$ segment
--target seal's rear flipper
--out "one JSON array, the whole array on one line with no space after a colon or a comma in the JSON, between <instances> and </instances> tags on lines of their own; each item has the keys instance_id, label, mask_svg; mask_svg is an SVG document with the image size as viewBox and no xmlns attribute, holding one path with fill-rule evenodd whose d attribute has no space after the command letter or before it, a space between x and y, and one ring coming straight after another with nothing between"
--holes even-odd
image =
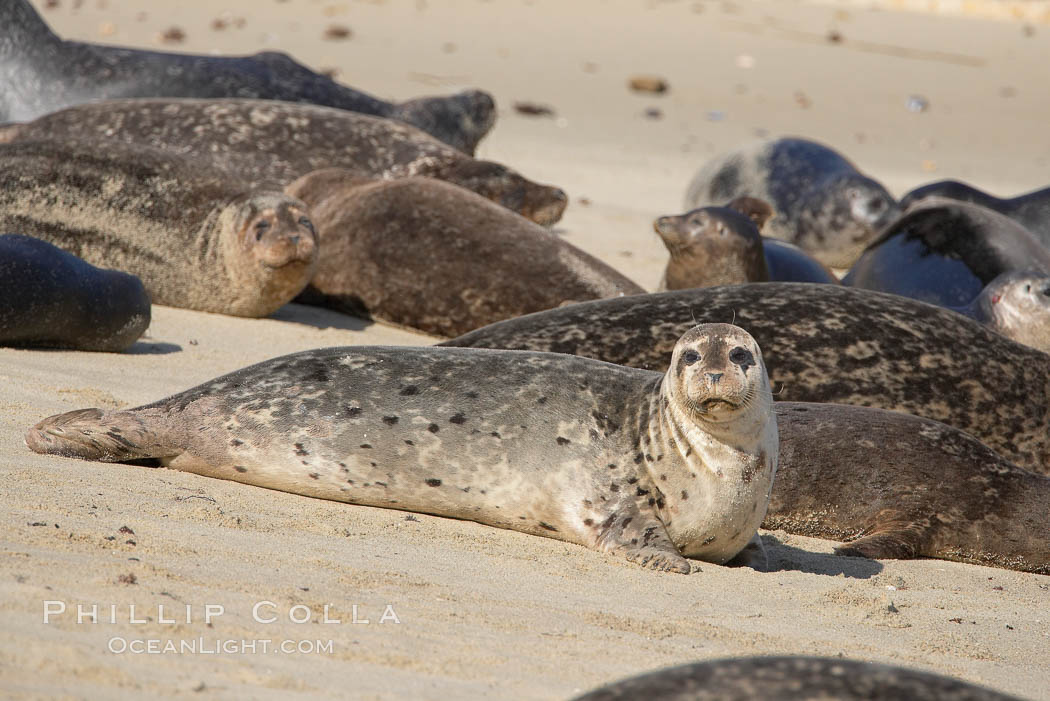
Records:
<instances>
[{"instance_id":1,"label":"seal's rear flipper","mask_svg":"<svg viewBox=\"0 0 1050 701\"><path fill-rule=\"evenodd\" d=\"M913 559L921 555L922 536L915 528L903 528L895 530L879 532L862 537L838 547L834 551L836 555L864 557L871 559Z\"/></svg>"},{"instance_id":2,"label":"seal's rear flipper","mask_svg":"<svg viewBox=\"0 0 1050 701\"><path fill-rule=\"evenodd\" d=\"M25 435L25 442L34 452L99 461L114 462L154 457L159 458L177 456L181 451L161 444L160 438L154 430L150 428L139 413L127 411L104 412L96 408L73 411L49 417L28 430Z\"/></svg>"}]
</instances>

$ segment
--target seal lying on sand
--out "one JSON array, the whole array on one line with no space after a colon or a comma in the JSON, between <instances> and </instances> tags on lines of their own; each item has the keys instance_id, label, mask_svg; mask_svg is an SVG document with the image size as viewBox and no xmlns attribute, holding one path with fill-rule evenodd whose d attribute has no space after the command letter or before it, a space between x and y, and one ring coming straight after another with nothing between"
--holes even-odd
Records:
<instances>
[{"instance_id":1,"label":"seal lying on sand","mask_svg":"<svg viewBox=\"0 0 1050 701\"><path fill-rule=\"evenodd\" d=\"M782 138L762 142L730 152L706 163L689 186L685 199L685 209L722 204L740 196L750 196L770 203L776 213L763 230L766 235L794 243L826 265L847 268L881 229L899 214L897 204L882 185L859 172L854 165L832 149L812 141L794 138Z\"/></svg>"},{"instance_id":2,"label":"seal lying on sand","mask_svg":"<svg viewBox=\"0 0 1050 701\"><path fill-rule=\"evenodd\" d=\"M53 33L27 0L4 0L0 5L0 121L25 121L73 105L93 100L128 97L224 97L257 98L312 103L394 119L414 125L469 155L495 122L495 106L491 96L475 89L447 97L429 97L393 104L341 85L278 52L264 52L250 56L224 57L148 51L63 40Z\"/></svg>"},{"instance_id":3,"label":"seal lying on sand","mask_svg":"<svg viewBox=\"0 0 1050 701\"><path fill-rule=\"evenodd\" d=\"M689 290L587 302L503 321L451 340L441 345L538 350L570 353L630 366L660 370L666 368L675 339L696 322L733 321L755 337L763 349L778 400L826 402L871 406L924 416L968 432L1020 467L1050 476L1050 356L1014 342L955 312L898 296L839 286L773 282Z\"/></svg>"},{"instance_id":4,"label":"seal lying on sand","mask_svg":"<svg viewBox=\"0 0 1050 701\"><path fill-rule=\"evenodd\" d=\"M896 666L834 658L791 656L731 658L695 663L668 668L630 678L577 697L575 701L728 701L905 701L1022 701L1016 698L952 678Z\"/></svg>"},{"instance_id":5,"label":"seal lying on sand","mask_svg":"<svg viewBox=\"0 0 1050 701\"><path fill-rule=\"evenodd\" d=\"M1050 478L1017 467L968 434L938 422L891 411L845 405L780 402L775 403L781 448L778 472L763 528L847 542L836 553L882 559L938 558L1050 575Z\"/></svg>"},{"instance_id":6,"label":"seal lying on sand","mask_svg":"<svg viewBox=\"0 0 1050 701\"><path fill-rule=\"evenodd\" d=\"M830 270L796 246L780 240L762 237L759 231L772 212L767 204L754 198L740 197L722 207L703 207L678 215L658 217L653 223L654 229L669 250L670 258L659 286L660 291L752 282L782 281L838 284L838 280Z\"/></svg>"},{"instance_id":7,"label":"seal lying on sand","mask_svg":"<svg viewBox=\"0 0 1050 701\"><path fill-rule=\"evenodd\" d=\"M471 190L545 226L559 221L568 201L561 189L531 182L502 164L474 159L416 129L399 122L333 108L268 100L222 99L135 99L110 101L74 106L29 122L0 127L0 142L52 139L78 139L101 145L116 142L135 147L146 146L193 158L194 162L224 168L252 187L283 188L298 177L325 167L343 167L362 177L393 178L416 175L443 179Z\"/></svg>"},{"instance_id":8,"label":"seal lying on sand","mask_svg":"<svg viewBox=\"0 0 1050 701\"><path fill-rule=\"evenodd\" d=\"M322 244L322 253L317 272L298 301L414 328L434 335L453 336L499 320L576 301L644 293L643 289L610 267L532 223L465 189L434 179L410 178L387 181L362 180L342 169L327 169L309 174L290 185L286 192L308 204Z\"/></svg>"},{"instance_id":9,"label":"seal lying on sand","mask_svg":"<svg viewBox=\"0 0 1050 701\"><path fill-rule=\"evenodd\" d=\"M95 265L115 268L140 277L154 303L239 316L266 316L290 300L302 290L313 273L317 257L317 239L303 203L279 192L247 190L223 171L209 169L164 153L113 145L101 151L87 144L52 141L0 145L0 230L18 231L47 241Z\"/></svg>"},{"instance_id":10,"label":"seal lying on sand","mask_svg":"<svg viewBox=\"0 0 1050 701\"><path fill-rule=\"evenodd\" d=\"M842 280L847 285L897 294L949 307L960 307L970 304L993 279L1006 272L1036 270L1050 274L1050 252L1028 231L1008 217L978 205L931 196L916 203L873 242Z\"/></svg>"},{"instance_id":11,"label":"seal lying on sand","mask_svg":"<svg viewBox=\"0 0 1050 701\"><path fill-rule=\"evenodd\" d=\"M150 299L138 277L117 271L99 269L44 241L15 234L0 235L0 345L79 349L89 351L121 351L134 343L149 326L151 315Z\"/></svg>"},{"instance_id":12,"label":"seal lying on sand","mask_svg":"<svg viewBox=\"0 0 1050 701\"><path fill-rule=\"evenodd\" d=\"M945 180L924 185L909 192L901 199L901 207L905 208L931 197L947 198L976 204L1003 214L1018 223L1030 232L1046 246L1050 247L1050 188L1045 188L1026 193L1012 198L999 198L978 189L966 183L952 180Z\"/></svg>"},{"instance_id":13,"label":"seal lying on sand","mask_svg":"<svg viewBox=\"0 0 1050 701\"><path fill-rule=\"evenodd\" d=\"M158 458L171 468L320 498L466 519L620 554L653 569L689 573L687 556L725 564L751 542L765 513L777 462L777 432L769 386L759 348L748 334L733 326L715 323L688 330L676 346L670 371L661 375L558 354L396 347L350 347L313 350L265 361L146 406L126 411L79 410L45 419L27 432L25 441L34 451L104 461Z\"/></svg>"}]
</instances>

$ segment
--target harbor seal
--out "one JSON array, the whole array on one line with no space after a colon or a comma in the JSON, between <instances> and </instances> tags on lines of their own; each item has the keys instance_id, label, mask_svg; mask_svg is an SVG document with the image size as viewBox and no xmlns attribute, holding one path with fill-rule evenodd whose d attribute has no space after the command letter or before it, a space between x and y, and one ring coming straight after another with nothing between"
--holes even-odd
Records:
<instances>
[{"instance_id":1,"label":"harbor seal","mask_svg":"<svg viewBox=\"0 0 1050 701\"><path fill-rule=\"evenodd\" d=\"M947 198L972 203L993 210L1010 218L1022 226L1031 233L1045 246L1050 247L1050 188L1043 188L1010 198L1000 198L980 190L966 183L953 180L946 180L925 185L908 192L901 200L901 207L905 208L931 197Z\"/></svg>"},{"instance_id":2,"label":"harbor seal","mask_svg":"<svg viewBox=\"0 0 1050 701\"><path fill-rule=\"evenodd\" d=\"M125 411L80 410L45 419L28 431L24 440L33 451L103 461L157 458L170 468L325 499L447 516L553 538L620 555L653 569L690 573L689 558L728 563L752 541L763 518L777 463L777 432L769 386L758 345L740 328L716 323L689 329L679 341L668 373L647 372L559 354L451 349L358 346L312 350L265 361L148 405Z\"/></svg>"},{"instance_id":3,"label":"harbor seal","mask_svg":"<svg viewBox=\"0 0 1050 701\"><path fill-rule=\"evenodd\" d=\"M324 251L316 273L298 301L449 337L499 320L576 301L644 293L643 289L610 267L540 227L463 188L434 179L408 178L389 181L361 180L346 170L326 169L306 175L288 187L286 192L308 204Z\"/></svg>"},{"instance_id":4,"label":"harbor seal","mask_svg":"<svg viewBox=\"0 0 1050 701\"><path fill-rule=\"evenodd\" d=\"M318 104L403 121L424 130L443 142L470 154L495 122L495 104L490 94L472 89L447 97L423 97L396 105L342 85L303 66L282 52L264 52L249 56L227 57L159 52L63 40L55 35L27 0L5 0L0 5L0 121L26 121L69 106L94 100L133 97L257 98Z\"/></svg>"},{"instance_id":5,"label":"harbor seal","mask_svg":"<svg viewBox=\"0 0 1050 701\"><path fill-rule=\"evenodd\" d=\"M659 286L660 291L752 282L782 281L838 284L838 280L830 270L796 246L780 240L762 237L759 230L772 211L766 203L743 196L722 207L703 207L678 215L661 216L654 221L654 229L669 250L670 258Z\"/></svg>"},{"instance_id":6,"label":"harbor seal","mask_svg":"<svg viewBox=\"0 0 1050 701\"><path fill-rule=\"evenodd\" d=\"M0 145L0 230L17 231L49 242L93 264L132 273L142 280L154 303L239 316L267 316L304 289L317 263L317 239L304 204L278 191L249 191L223 171L209 169L189 161L151 150L111 146L101 152L86 143L51 141Z\"/></svg>"},{"instance_id":7,"label":"harbor seal","mask_svg":"<svg viewBox=\"0 0 1050 701\"><path fill-rule=\"evenodd\" d=\"M1017 467L968 434L936 421L891 411L847 405L780 402L775 403L780 441L780 457L775 484L763 528L845 542L835 553L879 559L936 558L1050 575L1050 477Z\"/></svg>"},{"instance_id":8,"label":"harbor seal","mask_svg":"<svg viewBox=\"0 0 1050 701\"><path fill-rule=\"evenodd\" d=\"M997 332L1018 342L1050 354L1050 276L1043 272L1016 271L1004 273L987 285L970 305L955 310L991 328Z\"/></svg>"},{"instance_id":9,"label":"harbor seal","mask_svg":"<svg viewBox=\"0 0 1050 701\"><path fill-rule=\"evenodd\" d=\"M763 228L766 235L796 244L826 265L841 268L849 267L881 229L899 215L899 209L895 200L880 183L860 173L853 164L833 150L816 142L795 138L783 138L759 142L715 158L703 166L689 186L685 199L685 209L691 209L727 202L739 196L750 196L769 202L776 213Z\"/></svg>"},{"instance_id":10,"label":"harbor seal","mask_svg":"<svg viewBox=\"0 0 1050 701\"><path fill-rule=\"evenodd\" d=\"M843 279L847 285L897 294L948 307L962 307L970 304L993 279L1006 272L1029 270L1038 270L1050 275L1050 252L1031 233L1009 218L983 206L942 198L928 197L913 205L869 246Z\"/></svg>"},{"instance_id":11,"label":"harbor seal","mask_svg":"<svg viewBox=\"0 0 1050 701\"><path fill-rule=\"evenodd\" d=\"M762 347L778 400L842 403L882 408L932 418L971 434L1018 466L1050 476L1050 356L1009 340L982 325L949 310L902 297L841 286L772 282L668 292L587 302L495 323L440 345L541 350L581 355L630 366L660 370L666 368L675 339L696 322L733 321L753 335Z\"/></svg>"},{"instance_id":12,"label":"harbor seal","mask_svg":"<svg viewBox=\"0 0 1050 701\"><path fill-rule=\"evenodd\" d=\"M150 299L141 281L132 275L113 270L100 269L44 241L16 234L0 235L0 345L75 349L89 351L122 351L134 343L149 326L151 315Z\"/></svg>"},{"instance_id":13,"label":"harbor seal","mask_svg":"<svg viewBox=\"0 0 1050 701\"><path fill-rule=\"evenodd\" d=\"M635 701L642 698L651 701L752 701L758 699L770 701L932 701L1021 701L1020 699L950 677L889 665L836 658L796 656L769 656L721 659L676 666L637 676L597 689L578 697L573 701Z\"/></svg>"},{"instance_id":14,"label":"harbor seal","mask_svg":"<svg viewBox=\"0 0 1050 701\"><path fill-rule=\"evenodd\" d=\"M568 200L559 188L534 183L499 163L476 160L411 126L388 119L317 105L249 99L135 99L106 101L74 106L25 123L0 127L0 143L58 138L78 139L102 146L117 142L133 147L147 146L191 158L196 162L226 169L249 186L283 188L300 176L321 168L342 167L364 177L389 178L420 176L437 178L465 187L547 227L560 219Z\"/></svg>"}]
</instances>

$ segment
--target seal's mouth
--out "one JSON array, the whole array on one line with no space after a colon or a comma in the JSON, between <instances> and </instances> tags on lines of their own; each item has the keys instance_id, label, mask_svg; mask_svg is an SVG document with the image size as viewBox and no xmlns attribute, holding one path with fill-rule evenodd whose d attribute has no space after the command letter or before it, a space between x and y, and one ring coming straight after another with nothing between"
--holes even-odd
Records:
<instances>
[{"instance_id":1,"label":"seal's mouth","mask_svg":"<svg viewBox=\"0 0 1050 701\"><path fill-rule=\"evenodd\" d=\"M730 410L739 408L740 404L724 398L711 398L700 402L698 406L702 412L706 413L716 410Z\"/></svg>"}]
</instances>

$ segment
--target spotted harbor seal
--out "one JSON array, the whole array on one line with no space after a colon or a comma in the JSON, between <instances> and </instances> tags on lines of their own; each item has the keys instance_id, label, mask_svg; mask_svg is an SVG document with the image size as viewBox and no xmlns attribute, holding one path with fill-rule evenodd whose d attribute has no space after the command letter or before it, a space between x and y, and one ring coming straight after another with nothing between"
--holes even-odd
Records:
<instances>
[{"instance_id":1,"label":"spotted harbor seal","mask_svg":"<svg viewBox=\"0 0 1050 701\"><path fill-rule=\"evenodd\" d=\"M361 180L346 170L326 169L304 176L286 189L289 194L306 202L317 227L323 253L317 271L298 301L333 308L441 336L455 336L488 323L574 301L643 293L643 289L610 267L528 221L463 188L433 179L410 178L387 181Z\"/></svg>"},{"instance_id":2,"label":"spotted harbor seal","mask_svg":"<svg viewBox=\"0 0 1050 701\"><path fill-rule=\"evenodd\" d=\"M89 351L121 351L133 344L149 326L151 315L150 299L138 277L117 271L100 269L44 241L16 234L0 235L0 345L79 349Z\"/></svg>"},{"instance_id":3,"label":"spotted harbor seal","mask_svg":"<svg viewBox=\"0 0 1050 701\"><path fill-rule=\"evenodd\" d=\"M227 174L161 152L112 146L100 151L84 143L49 141L0 145L0 230L17 231L49 242L93 264L134 274L142 280L154 303L240 316L267 316L304 289L317 263L317 238L303 203L277 191L248 191Z\"/></svg>"},{"instance_id":4,"label":"spotted harbor seal","mask_svg":"<svg viewBox=\"0 0 1050 701\"><path fill-rule=\"evenodd\" d=\"M1020 467L1050 475L1050 356L1014 342L955 312L903 297L840 286L774 282L668 292L581 303L492 324L441 345L538 350L575 354L630 366L660 370L666 368L675 339L696 322L733 321L753 334L763 349L778 400L840 403L877 407L931 418L968 432Z\"/></svg>"},{"instance_id":5,"label":"spotted harbor seal","mask_svg":"<svg viewBox=\"0 0 1050 701\"><path fill-rule=\"evenodd\" d=\"M890 665L834 658L795 656L770 656L721 659L676 666L629 678L576 697L575 701L634 701L638 699L653 701L809 701L1020 701L1020 699L949 677Z\"/></svg>"},{"instance_id":6,"label":"spotted harbor seal","mask_svg":"<svg viewBox=\"0 0 1050 701\"><path fill-rule=\"evenodd\" d=\"M846 542L836 553L880 559L937 558L1050 575L1050 477L1034 474L1011 463L968 434L936 421L891 411L847 405L780 402L775 403L781 448L776 480L763 528Z\"/></svg>"},{"instance_id":7,"label":"spotted harbor seal","mask_svg":"<svg viewBox=\"0 0 1050 701\"><path fill-rule=\"evenodd\" d=\"M1034 235L1044 245L1050 247L1050 187L1033 191L1011 198L999 198L960 181L946 180L925 185L908 192L901 200L902 209L931 197L939 197L968 202L993 210L1014 220Z\"/></svg>"},{"instance_id":8,"label":"spotted harbor seal","mask_svg":"<svg viewBox=\"0 0 1050 701\"><path fill-rule=\"evenodd\" d=\"M334 108L296 103L246 99L135 99L106 101L71 107L23 124L0 127L0 143L54 138L79 139L101 145L115 142L164 150L227 170L251 187L284 187L297 178L317 169L340 166L364 177L387 178L422 176L437 178L465 187L545 226L558 222L568 202L565 193L558 188L534 183L499 163L476 160L411 126L390 120Z\"/></svg>"},{"instance_id":9,"label":"spotted harbor seal","mask_svg":"<svg viewBox=\"0 0 1050 701\"><path fill-rule=\"evenodd\" d=\"M450 145L470 154L495 122L495 106L491 95L472 89L448 97L425 97L398 104L390 103L342 85L303 66L282 52L264 52L249 56L228 57L158 52L62 40L56 36L27 0L4 0L0 5L0 122L28 120L73 105L100 99L139 97L257 98L312 103L394 119L414 125Z\"/></svg>"},{"instance_id":10,"label":"spotted harbor seal","mask_svg":"<svg viewBox=\"0 0 1050 701\"><path fill-rule=\"evenodd\" d=\"M1004 215L978 205L942 198L929 197L912 205L904 215L885 230L866 250L843 279L847 285L897 294L949 307L962 307L970 304L993 279L1008 271L1039 270L1050 275L1050 252L1024 228Z\"/></svg>"},{"instance_id":11,"label":"spotted harbor seal","mask_svg":"<svg viewBox=\"0 0 1050 701\"><path fill-rule=\"evenodd\" d=\"M659 286L659 291L773 280L838 284L838 280L830 270L796 246L780 240L762 237L759 230L772 211L766 203L743 196L722 207L702 207L680 215L664 216L654 219L654 229L669 250L670 258Z\"/></svg>"},{"instance_id":12,"label":"spotted harbor seal","mask_svg":"<svg viewBox=\"0 0 1050 701\"><path fill-rule=\"evenodd\" d=\"M685 199L685 209L691 209L727 202L739 196L750 196L769 202L776 213L763 230L766 235L794 243L826 265L847 268L881 229L900 214L897 203L881 184L859 172L852 163L833 150L816 142L795 138L782 138L762 142L733 151L710 161L698 172L688 189Z\"/></svg>"},{"instance_id":13,"label":"spotted harbor seal","mask_svg":"<svg viewBox=\"0 0 1050 701\"><path fill-rule=\"evenodd\" d=\"M777 432L769 386L758 345L738 327L717 323L688 330L674 349L673 368L663 375L559 354L400 347L349 347L312 350L265 361L154 403L127 411L80 410L45 419L26 433L26 445L38 452L105 461L157 458L171 468L319 498L448 516L567 541L623 556L654 569L689 573L688 557L719 563L729 562L751 542L765 513L777 462Z\"/></svg>"}]
</instances>

